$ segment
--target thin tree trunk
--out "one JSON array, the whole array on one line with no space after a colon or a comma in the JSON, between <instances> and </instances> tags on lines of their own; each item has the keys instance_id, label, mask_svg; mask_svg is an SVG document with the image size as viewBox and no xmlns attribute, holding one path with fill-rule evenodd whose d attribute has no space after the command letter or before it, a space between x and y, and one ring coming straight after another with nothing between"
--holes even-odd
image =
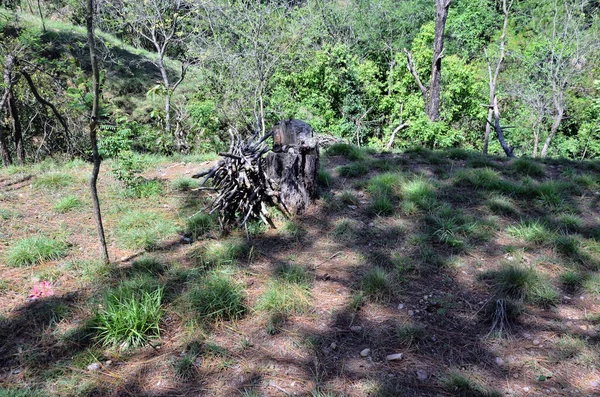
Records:
<instances>
[{"instance_id":1,"label":"thin tree trunk","mask_svg":"<svg viewBox=\"0 0 600 397\"><path fill-rule=\"evenodd\" d=\"M40 1L41 0L37 0L37 4L40 17L44 33L46 32L46 28L42 11Z\"/></svg>"},{"instance_id":2,"label":"thin tree trunk","mask_svg":"<svg viewBox=\"0 0 600 397\"><path fill-rule=\"evenodd\" d=\"M545 141L544 145L541 152L541 157L544 158L547 156L550 144L552 140L556 134L558 130L563 117L564 111L562 106L558 106L557 113L554 118L554 122L553 122L550 133Z\"/></svg>"},{"instance_id":3,"label":"thin tree trunk","mask_svg":"<svg viewBox=\"0 0 600 397\"><path fill-rule=\"evenodd\" d=\"M11 120L11 125L17 158L17 162L22 165L24 164L25 158L21 125L16 101L13 90L13 78L12 74L15 63L15 58L13 54L7 54L5 61L5 67L3 76L3 80L6 87L6 97L8 113Z\"/></svg>"},{"instance_id":4,"label":"thin tree trunk","mask_svg":"<svg viewBox=\"0 0 600 397\"><path fill-rule=\"evenodd\" d=\"M441 96L441 75L444 39L444 34L446 21L451 0L436 0L436 20L434 42L434 51L433 56L431 78L429 88L429 106L427 113L430 120L434 122L438 121L440 116Z\"/></svg>"},{"instance_id":5,"label":"thin tree trunk","mask_svg":"<svg viewBox=\"0 0 600 397\"><path fill-rule=\"evenodd\" d=\"M539 140L540 124L536 124L535 128L534 129L534 142L533 155L532 153L533 158L536 158L538 156L539 144Z\"/></svg>"},{"instance_id":6,"label":"thin tree trunk","mask_svg":"<svg viewBox=\"0 0 600 397\"><path fill-rule=\"evenodd\" d=\"M171 128L171 93L171 89L169 80L166 68L163 61L164 55L160 50L159 45L155 43L155 45L158 50L158 65L166 91L165 100L165 132L170 136Z\"/></svg>"},{"instance_id":7,"label":"thin tree trunk","mask_svg":"<svg viewBox=\"0 0 600 397\"><path fill-rule=\"evenodd\" d=\"M514 157L514 149L509 146L506 142L504 136L502 128L500 124L500 114L497 99L495 96L493 103L494 119L494 128L496 132L499 141L507 157Z\"/></svg>"},{"instance_id":8,"label":"thin tree trunk","mask_svg":"<svg viewBox=\"0 0 600 397\"><path fill-rule=\"evenodd\" d=\"M486 122L486 126L485 129L483 146L482 153L487 156L488 152L489 143L489 139L491 132L491 127L490 123ZM491 120L493 116L493 107L489 107L488 112L487 120ZM493 97L489 98L492 100Z\"/></svg>"},{"instance_id":9,"label":"thin tree trunk","mask_svg":"<svg viewBox=\"0 0 600 397\"><path fill-rule=\"evenodd\" d=\"M102 259L104 263L109 263L109 257L105 237L97 188L97 181L101 163L101 158L98 151L97 138L97 126L99 111L100 92L98 62L96 56L93 18L94 12L94 0L88 0L87 5L87 32L92 70L92 78L93 100L92 111L89 125L93 159L93 169L90 181L90 187L98 236Z\"/></svg>"},{"instance_id":10,"label":"thin tree trunk","mask_svg":"<svg viewBox=\"0 0 600 397\"><path fill-rule=\"evenodd\" d=\"M3 167L7 167L12 164L12 159L10 154L6 140L6 137L2 129L2 123L0 123L0 156L2 159ZM8 90L6 90L0 102L0 113L2 112L7 102L8 98Z\"/></svg>"}]
</instances>

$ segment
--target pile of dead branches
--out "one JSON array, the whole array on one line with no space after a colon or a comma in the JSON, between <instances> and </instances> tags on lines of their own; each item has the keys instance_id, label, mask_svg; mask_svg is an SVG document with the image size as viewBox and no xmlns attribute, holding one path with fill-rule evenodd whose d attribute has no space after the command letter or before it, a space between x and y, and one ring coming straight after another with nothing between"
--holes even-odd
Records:
<instances>
[{"instance_id":1,"label":"pile of dead branches","mask_svg":"<svg viewBox=\"0 0 600 397\"><path fill-rule=\"evenodd\" d=\"M227 153L218 153L222 158L216 166L204 172L194 175L193 178L205 177L200 185L205 186L211 180L210 190L215 190L216 194L210 205L210 213L217 213L220 224L223 229L228 229L232 227L243 227L249 220L259 219L271 227L275 227L268 213L268 206L277 206L286 216L288 212L280 198L278 188L263 169L263 156L271 150L264 142L272 135L268 134L257 140L258 132L246 142L230 130L231 144Z\"/></svg>"}]
</instances>

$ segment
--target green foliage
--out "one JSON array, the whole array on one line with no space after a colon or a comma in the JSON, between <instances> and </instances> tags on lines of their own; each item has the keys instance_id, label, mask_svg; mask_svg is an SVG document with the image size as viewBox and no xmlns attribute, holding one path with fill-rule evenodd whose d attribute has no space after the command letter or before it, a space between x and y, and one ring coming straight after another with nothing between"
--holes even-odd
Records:
<instances>
[{"instance_id":1,"label":"green foliage","mask_svg":"<svg viewBox=\"0 0 600 397\"><path fill-rule=\"evenodd\" d=\"M56 171L52 171L37 176L34 180L32 184L34 188L55 189L66 187L73 183L73 177L69 174L62 172Z\"/></svg>"},{"instance_id":2,"label":"green foliage","mask_svg":"<svg viewBox=\"0 0 600 397\"><path fill-rule=\"evenodd\" d=\"M511 167L517 174L525 176L538 177L543 177L545 174L545 169L543 165L538 163L534 160L525 158L520 158L512 161Z\"/></svg>"},{"instance_id":3,"label":"green foliage","mask_svg":"<svg viewBox=\"0 0 600 397\"><path fill-rule=\"evenodd\" d=\"M96 315L96 323L97 337L100 343L105 346L118 346L122 349L139 347L149 343L160 336L160 323L163 313L161 306L163 294L163 288L159 287L151 291L146 290L146 288L137 289L131 284L122 284L107 293L103 304Z\"/></svg>"},{"instance_id":4,"label":"green foliage","mask_svg":"<svg viewBox=\"0 0 600 397\"><path fill-rule=\"evenodd\" d=\"M341 143L337 143L330 146L326 151L327 154L331 156L342 156L346 157L349 161L357 161L364 160L366 157L365 153L359 148L353 145L345 144Z\"/></svg>"},{"instance_id":5,"label":"green foliage","mask_svg":"<svg viewBox=\"0 0 600 397\"><path fill-rule=\"evenodd\" d=\"M150 250L155 249L160 241L176 231L175 225L170 221L166 220L162 215L154 212L131 211L122 216L116 228L116 233L118 240L124 247L133 249L140 248Z\"/></svg>"},{"instance_id":6,"label":"green foliage","mask_svg":"<svg viewBox=\"0 0 600 397\"><path fill-rule=\"evenodd\" d=\"M363 276L361 284L361 289L365 296L374 301L379 302L388 300L394 293L391 275L384 269L380 267L375 267L371 269Z\"/></svg>"},{"instance_id":7,"label":"green foliage","mask_svg":"<svg viewBox=\"0 0 600 397\"><path fill-rule=\"evenodd\" d=\"M450 392L459 397L499 397L503 394L493 389L489 389L483 386L478 382L473 380L457 371L451 371L442 378L442 382Z\"/></svg>"},{"instance_id":8,"label":"green foliage","mask_svg":"<svg viewBox=\"0 0 600 397\"><path fill-rule=\"evenodd\" d=\"M237 260L243 260L249 254L250 248L247 244L242 241L234 240L229 241L212 241L205 245L204 249L202 251L200 258L204 266L210 267L235 264Z\"/></svg>"},{"instance_id":9,"label":"green foliage","mask_svg":"<svg viewBox=\"0 0 600 397\"><path fill-rule=\"evenodd\" d=\"M34 389L29 389L17 388L0 386L0 397L41 397L42 393Z\"/></svg>"},{"instance_id":10,"label":"green foliage","mask_svg":"<svg viewBox=\"0 0 600 397\"><path fill-rule=\"evenodd\" d=\"M539 244L550 241L553 233L547 228L545 224L537 220L531 220L529 221L523 221L516 225L512 225L507 228L507 233L512 236L526 241L532 243Z\"/></svg>"},{"instance_id":11,"label":"green foliage","mask_svg":"<svg viewBox=\"0 0 600 397\"><path fill-rule=\"evenodd\" d=\"M281 281L302 286L309 287L314 277L302 266L295 264L284 263L277 267L275 272L275 276Z\"/></svg>"},{"instance_id":12,"label":"green foliage","mask_svg":"<svg viewBox=\"0 0 600 397\"><path fill-rule=\"evenodd\" d=\"M193 188L198 187L198 181L189 177L180 177L172 181L171 187L174 190L183 192L188 191Z\"/></svg>"},{"instance_id":13,"label":"green foliage","mask_svg":"<svg viewBox=\"0 0 600 397\"><path fill-rule=\"evenodd\" d=\"M207 233L217 228L217 224L216 221L212 215L200 212L187 219L186 224L186 232L191 235L193 239L197 239Z\"/></svg>"},{"instance_id":14,"label":"green foliage","mask_svg":"<svg viewBox=\"0 0 600 397\"><path fill-rule=\"evenodd\" d=\"M310 307L310 292L306 285L280 280L274 280L269 282L267 289L259 299L257 305L257 310L287 315L301 314L306 312Z\"/></svg>"},{"instance_id":15,"label":"green foliage","mask_svg":"<svg viewBox=\"0 0 600 397\"><path fill-rule=\"evenodd\" d=\"M369 168L366 162L361 161L358 162L354 162L348 165L342 166L338 168L338 172L340 176L344 177L353 178L363 176L369 172Z\"/></svg>"},{"instance_id":16,"label":"green foliage","mask_svg":"<svg viewBox=\"0 0 600 397\"><path fill-rule=\"evenodd\" d=\"M326 169L320 168L318 174L317 179L317 183L322 187L328 188L331 186L333 178L332 177L330 173L325 170Z\"/></svg>"},{"instance_id":17,"label":"green foliage","mask_svg":"<svg viewBox=\"0 0 600 397\"><path fill-rule=\"evenodd\" d=\"M514 299L524 300L546 308L556 305L560 299L559 295L551 285L548 280L532 267L523 267L515 265L506 265L496 272L490 272L483 276L491 279L496 292L502 296Z\"/></svg>"},{"instance_id":18,"label":"green foliage","mask_svg":"<svg viewBox=\"0 0 600 397\"><path fill-rule=\"evenodd\" d=\"M66 242L60 239L53 239L43 236L38 235L20 240L9 248L6 254L6 262L9 266L20 267L35 265L45 261L59 259L68 254L68 246Z\"/></svg>"}]
</instances>

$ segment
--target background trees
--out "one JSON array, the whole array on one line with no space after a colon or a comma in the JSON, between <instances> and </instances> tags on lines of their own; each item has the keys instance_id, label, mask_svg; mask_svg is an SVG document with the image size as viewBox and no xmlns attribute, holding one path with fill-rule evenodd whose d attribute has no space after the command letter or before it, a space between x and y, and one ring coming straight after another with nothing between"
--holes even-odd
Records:
<instances>
[{"instance_id":1,"label":"background trees","mask_svg":"<svg viewBox=\"0 0 600 397\"><path fill-rule=\"evenodd\" d=\"M558 155L578 158L596 156L598 112L592 105L598 93L592 82L598 79L598 3L584 0L516 1L507 20L504 0L441 1L436 5L426 0L362 0L229 2L221 0L98 0L99 21L98 50L105 86L106 106L101 117L100 139L129 133L131 150L173 152L213 150L223 145L225 132L230 125L242 132L258 128L265 131L280 118L301 118L312 124L317 132L336 135L359 145L402 147L419 144L434 148L457 146L480 150L486 146L486 121L493 117L482 104L497 102L503 126L514 127L503 131L516 155ZM19 157L14 134L20 125L25 159L39 159L50 153L87 154L90 148L79 132L91 103L84 39L68 24L84 25L86 11L82 1L60 0L46 3L10 2L12 11L2 7L0 65L4 75L1 94L11 91L19 123L9 114L8 97L1 103L0 153L6 164ZM502 153L502 146L493 139L489 144L489 153ZM412 74L406 67L405 47L411 56ZM39 95L35 94L21 70L28 74ZM12 59L13 47L23 49ZM419 83L413 75L429 77ZM55 110L39 99L51 102Z\"/></svg>"}]
</instances>

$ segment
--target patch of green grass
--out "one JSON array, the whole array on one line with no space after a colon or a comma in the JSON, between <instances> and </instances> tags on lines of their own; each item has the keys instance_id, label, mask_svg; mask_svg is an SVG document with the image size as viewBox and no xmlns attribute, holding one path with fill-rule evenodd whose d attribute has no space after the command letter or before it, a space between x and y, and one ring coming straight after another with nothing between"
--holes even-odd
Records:
<instances>
[{"instance_id":1,"label":"patch of green grass","mask_svg":"<svg viewBox=\"0 0 600 397\"><path fill-rule=\"evenodd\" d=\"M197 180L189 177L180 177L175 179L174 179L171 184L171 188L176 191L184 192L192 189L198 187L199 184Z\"/></svg>"},{"instance_id":2,"label":"patch of green grass","mask_svg":"<svg viewBox=\"0 0 600 397\"><path fill-rule=\"evenodd\" d=\"M465 248L466 243L463 237L462 228L462 223L461 219L449 212L442 211L433 217L432 218L432 235L434 239L443 244L453 248Z\"/></svg>"},{"instance_id":3,"label":"patch of green grass","mask_svg":"<svg viewBox=\"0 0 600 397\"><path fill-rule=\"evenodd\" d=\"M461 397L501 397L503 394L493 389L489 389L483 386L477 381L473 380L457 371L451 371L441 379L447 390L451 392L454 396Z\"/></svg>"},{"instance_id":4,"label":"patch of green grass","mask_svg":"<svg viewBox=\"0 0 600 397\"><path fill-rule=\"evenodd\" d=\"M575 190L572 185L564 182L552 181L547 181L539 184L536 189L538 198L537 197L537 202L541 204L542 206L554 211L562 209L565 203L563 196L564 192L570 191L570 193L575 193Z\"/></svg>"},{"instance_id":5,"label":"patch of green grass","mask_svg":"<svg viewBox=\"0 0 600 397\"><path fill-rule=\"evenodd\" d=\"M343 156L352 161L363 160L366 158L366 153L359 148L353 145L345 144L341 143L337 143L330 146L326 151L327 155L332 156Z\"/></svg>"},{"instance_id":6,"label":"patch of green grass","mask_svg":"<svg viewBox=\"0 0 600 397\"><path fill-rule=\"evenodd\" d=\"M13 210L8 209L0 208L0 220L8 221L9 220L19 218L23 215Z\"/></svg>"},{"instance_id":7,"label":"patch of green grass","mask_svg":"<svg viewBox=\"0 0 600 397\"><path fill-rule=\"evenodd\" d=\"M357 236L356 226L356 222L349 219L343 218L337 222L336 226L330 234L334 239L344 242L352 242Z\"/></svg>"},{"instance_id":8,"label":"patch of green grass","mask_svg":"<svg viewBox=\"0 0 600 397\"><path fill-rule=\"evenodd\" d=\"M567 270L560 274L559 279L561 283L567 291L573 292L577 290L577 289L581 287L585 279L585 275L580 272L573 270Z\"/></svg>"},{"instance_id":9,"label":"patch of green grass","mask_svg":"<svg viewBox=\"0 0 600 397\"><path fill-rule=\"evenodd\" d=\"M144 256L132 262L131 269L133 273L153 275L156 276L163 274L166 270L166 266L160 261L157 258L149 256Z\"/></svg>"},{"instance_id":10,"label":"patch of green grass","mask_svg":"<svg viewBox=\"0 0 600 397\"><path fill-rule=\"evenodd\" d=\"M348 190L344 190L340 195L339 198L342 203L348 205L357 205L361 202L358 198L352 191Z\"/></svg>"},{"instance_id":11,"label":"patch of green grass","mask_svg":"<svg viewBox=\"0 0 600 397\"><path fill-rule=\"evenodd\" d=\"M42 397L43 393L34 389L26 388L20 388L8 387L0 386L0 397Z\"/></svg>"},{"instance_id":12,"label":"patch of green grass","mask_svg":"<svg viewBox=\"0 0 600 397\"><path fill-rule=\"evenodd\" d=\"M367 186L367 190L371 195L378 196L385 195L390 196L394 195L394 194L403 180L402 174L396 173L389 173L385 173L379 174L369 179Z\"/></svg>"},{"instance_id":13,"label":"patch of green grass","mask_svg":"<svg viewBox=\"0 0 600 397\"><path fill-rule=\"evenodd\" d=\"M284 282L296 284L309 288L313 280L313 276L307 271L305 267L296 264L284 263L278 266L275 270L275 276L280 280Z\"/></svg>"},{"instance_id":14,"label":"patch of green grass","mask_svg":"<svg viewBox=\"0 0 600 397\"><path fill-rule=\"evenodd\" d=\"M572 235L566 235L560 234L554 241L555 248L557 252L568 257L577 255L579 253L580 245L581 245L580 241L576 236Z\"/></svg>"},{"instance_id":15,"label":"patch of green grass","mask_svg":"<svg viewBox=\"0 0 600 397\"><path fill-rule=\"evenodd\" d=\"M396 330L397 337L400 344L405 345L409 347L413 345L417 345L425 341L427 334L426 329L420 326L410 324L406 325L398 326Z\"/></svg>"},{"instance_id":16,"label":"patch of green grass","mask_svg":"<svg viewBox=\"0 0 600 397\"><path fill-rule=\"evenodd\" d=\"M55 189L59 188L66 187L73 183L74 181L73 177L69 174L62 172L54 171L38 175L33 181L32 184L34 188Z\"/></svg>"},{"instance_id":17,"label":"patch of green grass","mask_svg":"<svg viewBox=\"0 0 600 397\"><path fill-rule=\"evenodd\" d=\"M552 232L548 230L545 224L537 220L530 221L523 221L518 224L513 226L509 226L506 230L509 235L513 237L518 238L527 242L537 244L541 244L550 241L552 237Z\"/></svg>"},{"instance_id":18,"label":"patch of green grass","mask_svg":"<svg viewBox=\"0 0 600 397\"><path fill-rule=\"evenodd\" d=\"M548 280L532 267L524 267L516 265L506 265L498 271L486 273L483 277L491 279L493 287L498 295L513 299L524 300L545 308L555 306L559 301L559 294L552 286Z\"/></svg>"},{"instance_id":19,"label":"patch of green grass","mask_svg":"<svg viewBox=\"0 0 600 397\"><path fill-rule=\"evenodd\" d=\"M298 239L302 237L306 232L298 223L292 220L287 220L281 228L280 227L279 233L284 236L291 238Z\"/></svg>"},{"instance_id":20,"label":"patch of green grass","mask_svg":"<svg viewBox=\"0 0 600 397\"><path fill-rule=\"evenodd\" d=\"M569 335L562 335L554 345L554 350L550 353L550 357L551 361L555 363L559 363L564 361L576 359L585 349L585 343L582 339L577 337L573 337Z\"/></svg>"},{"instance_id":21,"label":"patch of green grass","mask_svg":"<svg viewBox=\"0 0 600 397\"><path fill-rule=\"evenodd\" d=\"M421 208L429 208L435 203L437 195L437 191L434 185L429 181L419 178L403 183L401 187L402 194L405 200L414 203Z\"/></svg>"},{"instance_id":22,"label":"patch of green grass","mask_svg":"<svg viewBox=\"0 0 600 397\"><path fill-rule=\"evenodd\" d=\"M53 205L53 210L59 213L65 213L77 208L79 208L83 205L81 201L75 196L67 196L62 198Z\"/></svg>"},{"instance_id":23,"label":"patch of green grass","mask_svg":"<svg viewBox=\"0 0 600 397\"><path fill-rule=\"evenodd\" d=\"M97 337L103 346L118 346L122 349L133 348L145 345L160 336L160 323L163 313L161 306L163 294L163 288L159 287L149 292L146 288L138 289L126 284L121 284L120 286L108 292L105 297L104 303L96 315L96 323Z\"/></svg>"},{"instance_id":24,"label":"patch of green grass","mask_svg":"<svg viewBox=\"0 0 600 397\"><path fill-rule=\"evenodd\" d=\"M453 148L446 150L446 154L449 159L456 160L466 160L477 154L461 148Z\"/></svg>"},{"instance_id":25,"label":"patch of green grass","mask_svg":"<svg viewBox=\"0 0 600 397\"><path fill-rule=\"evenodd\" d=\"M325 170L324 168L320 168L318 173L317 180L318 185L325 188L329 188L332 184L333 180L333 178L330 173Z\"/></svg>"},{"instance_id":26,"label":"patch of green grass","mask_svg":"<svg viewBox=\"0 0 600 397\"><path fill-rule=\"evenodd\" d=\"M201 255L201 261L204 266L210 267L235 264L237 260L241 260L248 256L251 247L241 240L230 240L228 241L211 241L205 246Z\"/></svg>"},{"instance_id":27,"label":"patch of green grass","mask_svg":"<svg viewBox=\"0 0 600 397\"><path fill-rule=\"evenodd\" d=\"M589 274L583 284L584 289L589 293L597 296L600 295L600 275L596 272L594 272Z\"/></svg>"},{"instance_id":28,"label":"patch of green grass","mask_svg":"<svg viewBox=\"0 0 600 397\"><path fill-rule=\"evenodd\" d=\"M9 266L20 267L35 265L48 260L55 260L64 257L68 252L68 245L64 240L48 238L44 236L33 236L21 240L9 247L5 256L6 262Z\"/></svg>"},{"instance_id":29,"label":"patch of green grass","mask_svg":"<svg viewBox=\"0 0 600 397\"><path fill-rule=\"evenodd\" d=\"M199 212L192 216L186 220L186 233L190 235L195 241L200 237L217 228L217 223L212 215L203 212Z\"/></svg>"},{"instance_id":30,"label":"patch of green grass","mask_svg":"<svg viewBox=\"0 0 600 397\"><path fill-rule=\"evenodd\" d=\"M171 221L166 219L160 214L148 211L132 211L123 215L117 226L116 231L117 238L121 245L127 248L136 249L142 248L148 250L155 249L160 241L170 235L174 234L176 230L175 224Z\"/></svg>"},{"instance_id":31,"label":"patch of green grass","mask_svg":"<svg viewBox=\"0 0 600 397\"><path fill-rule=\"evenodd\" d=\"M265 233L268 229L267 225L263 222L260 220L254 220L246 222L246 225L249 236L254 237L259 236Z\"/></svg>"},{"instance_id":32,"label":"patch of green grass","mask_svg":"<svg viewBox=\"0 0 600 397\"><path fill-rule=\"evenodd\" d=\"M191 354L184 354L184 355L173 359L171 363L174 373L177 380L186 382L191 380L195 378L198 374L198 370L196 364L197 355Z\"/></svg>"},{"instance_id":33,"label":"patch of green grass","mask_svg":"<svg viewBox=\"0 0 600 397\"><path fill-rule=\"evenodd\" d=\"M570 178L573 182L575 185L588 189L597 189L600 182L598 178L588 174L583 174L585 175L579 175L572 178Z\"/></svg>"},{"instance_id":34,"label":"patch of green grass","mask_svg":"<svg viewBox=\"0 0 600 397\"><path fill-rule=\"evenodd\" d=\"M367 298L376 302L380 302L387 301L394 293L391 275L384 269L378 266L369 270L363 277L361 283L361 289Z\"/></svg>"},{"instance_id":35,"label":"patch of green grass","mask_svg":"<svg viewBox=\"0 0 600 397\"><path fill-rule=\"evenodd\" d=\"M379 195L374 198L371 204L370 209L375 215L380 216L388 216L394 214L394 206L390 197L386 195Z\"/></svg>"},{"instance_id":36,"label":"patch of green grass","mask_svg":"<svg viewBox=\"0 0 600 397\"><path fill-rule=\"evenodd\" d=\"M225 321L238 319L246 312L245 297L242 286L235 282L232 276L222 271L212 271L203 278L199 285L190 290L186 297L186 301L190 306L191 310L198 318L209 321Z\"/></svg>"},{"instance_id":37,"label":"patch of green grass","mask_svg":"<svg viewBox=\"0 0 600 397\"><path fill-rule=\"evenodd\" d=\"M157 179L153 179L151 180L141 180L136 182L132 184L125 189L125 197L136 198L149 198L163 195L163 182Z\"/></svg>"},{"instance_id":38,"label":"patch of green grass","mask_svg":"<svg viewBox=\"0 0 600 397\"><path fill-rule=\"evenodd\" d=\"M260 311L289 315L306 313L311 306L309 289L306 286L279 280L273 280L268 283L267 289L259 299L256 307Z\"/></svg>"},{"instance_id":39,"label":"patch of green grass","mask_svg":"<svg viewBox=\"0 0 600 397\"><path fill-rule=\"evenodd\" d=\"M482 156L478 156L473 158L468 159L467 163L466 164L466 168L486 168L491 169L496 168L496 164L487 158Z\"/></svg>"},{"instance_id":40,"label":"patch of green grass","mask_svg":"<svg viewBox=\"0 0 600 397\"><path fill-rule=\"evenodd\" d=\"M490 209L490 210L496 214L501 215L513 215L517 213L516 207L513 201L509 198L505 196L501 195L493 195L485 202Z\"/></svg>"},{"instance_id":41,"label":"patch of green grass","mask_svg":"<svg viewBox=\"0 0 600 397\"><path fill-rule=\"evenodd\" d=\"M516 173L520 175L534 177L543 177L545 174L545 166L539 163L534 160L525 158L520 158L513 161L511 165L512 170Z\"/></svg>"},{"instance_id":42,"label":"patch of green grass","mask_svg":"<svg viewBox=\"0 0 600 397\"><path fill-rule=\"evenodd\" d=\"M582 228L584 224L583 219L576 215L567 213L568 214L562 214L557 218L561 228L567 231L573 231Z\"/></svg>"},{"instance_id":43,"label":"patch of green grass","mask_svg":"<svg viewBox=\"0 0 600 397\"><path fill-rule=\"evenodd\" d=\"M387 172L393 170L395 167L391 160L385 159L378 159L371 162L371 167L381 172Z\"/></svg>"},{"instance_id":44,"label":"patch of green grass","mask_svg":"<svg viewBox=\"0 0 600 397\"><path fill-rule=\"evenodd\" d=\"M369 171L368 165L365 162L359 161L343 166L337 168L338 172L340 176L344 177L353 178L362 176L366 175Z\"/></svg>"}]
</instances>

